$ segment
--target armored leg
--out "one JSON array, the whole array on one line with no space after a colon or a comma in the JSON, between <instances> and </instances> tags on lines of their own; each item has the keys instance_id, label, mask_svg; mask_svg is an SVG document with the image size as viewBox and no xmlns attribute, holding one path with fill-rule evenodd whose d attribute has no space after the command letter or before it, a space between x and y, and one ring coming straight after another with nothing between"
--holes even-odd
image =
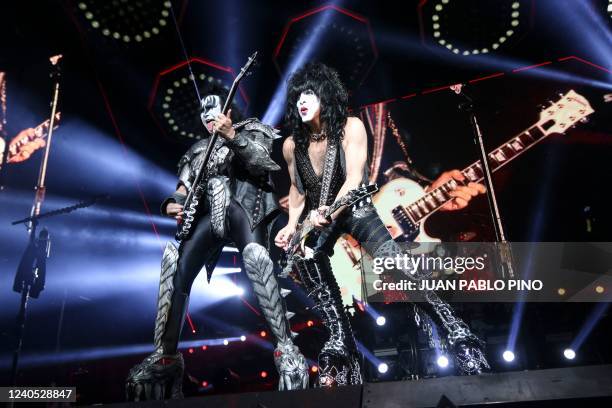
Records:
<instances>
[{"instance_id":1,"label":"armored leg","mask_svg":"<svg viewBox=\"0 0 612 408\"><path fill-rule=\"evenodd\" d=\"M287 312L278 283L273 271L273 263L267 250L261 245L257 243L250 243L244 247L242 254L246 272L252 284L261 309L277 342L277 346L274 355L275 364L279 373L279 390L307 389L308 385L308 368L304 357L293 343L290 329L289 320L294 314Z\"/></svg>"},{"instance_id":2,"label":"armored leg","mask_svg":"<svg viewBox=\"0 0 612 408\"><path fill-rule=\"evenodd\" d=\"M351 326L347 314L343 307L339 289L336 280L332 273L329 257L321 252L316 252L312 259L297 259L295 265L309 296L315 303L315 308L321 316L323 324L329 336L318 357L319 371L319 379L318 386L327 387L362 384L358 354Z\"/></svg>"},{"instance_id":3,"label":"armored leg","mask_svg":"<svg viewBox=\"0 0 612 408\"><path fill-rule=\"evenodd\" d=\"M188 301L188 295L175 290L175 279L179 255L177 248L170 241L166 247L163 255L158 298L158 306L154 337L155 351L142 362L131 369L126 382L127 399L136 401L153 399L182 398L182 385L184 366L184 362L181 354L177 352L178 339Z\"/></svg>"}]
</instances>

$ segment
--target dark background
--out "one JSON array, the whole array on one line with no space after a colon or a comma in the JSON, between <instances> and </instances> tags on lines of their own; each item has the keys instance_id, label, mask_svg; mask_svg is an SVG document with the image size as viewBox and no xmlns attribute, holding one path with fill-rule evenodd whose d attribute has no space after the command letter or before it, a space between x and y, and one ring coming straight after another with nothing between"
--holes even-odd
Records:
<instances>
[{"instance_id":1,"label":"dark background","mask_svg":"<svg viewBox=\"0 0 612 408\"><path fill-rule=\"evenodd\" d=\"M187 54L208 63L192 62L193 69L231 83L232 75L212 67L213 63L237 71L254 49L259 51L260 66L243 82L239 103L249 116L264 118L276 99L284 109L281 85L292 59L322 23L321 36L306 59L320 59L339 69L351 92L351 106L355 115L366 105L385 100L405 139L417 169L432 179L445 170L464 167L478 158L466 115L457 109L458 98L447 90L432 91L439 87L500 73L504 75L471 84L468 89L477 102L477 110L488 147L495 147L537 121L539 105L572 88L587 97L597 112L566 135L553 135L496 175L495 181L508 238L514 241L608 241L610 228L606 182L611 148L610 104L604 103L604 94L610 94L610 20L605 1L520 1L520 24L506 44L484 56L455 55L430 41L433 2L346 1L338 3L310 1L181 1L172 2ZM110 194L110 199L94 207L46 221L53 240L46 291L30 304L19 385L77 384L83 402L121 401L123 380L130 366L141 359L151 341L161 245L173 235L173 222L157 216L159 203L173 190L175 163L193 140L173 132L163 117L161 97L173 79L187 76L186 65L159 76L186 59L171 17L156 35L139 43L112 39L93 27L76 1L1 2L0 70L7 72L7 138L48 118L51 93L48 56L64 54L60 108L64 117L54 137L48 172L46 211L100 194ZM219 287L207 288L201 279L194 290L190 314L197 331L184 330L184 341L252 335L246 343L232 343L232 353L221 346L187 355L190 393L274 388L276 381L268 341L255 341L265 322L236 296L224 297L218 292L237 284L246 288L245 301L257 305L243 274L218 276ZM41 152L28 161L3 167L5 188L0 194L0 334L2 383L7 383L19 295L11 291L13 274L28 237L23 226L11 226L9 222L29 214ZM519 343L525 357L509 368L496 361L500 343L489 342L493 362L497 370L556 367L564 364L554 350L575 337L596 306L589 304L532 304L525 307ZM489 37L504 24L512 2L469 1L451 9L442 22L458 45L491 44ZM431 234L449 239L477 223L481 240L492 236L485 197L478 197L466 211L436 214L428 225ZM460 305L460 312L484 339L507 336L514 305ZM121 30L136 32L155 20L160 2L115 1L100 7ZM312 360L323 336L320 324L305 328L305 320L316 319L307 309L303 296L289 299L296 327L302 329L298 344ZM605 313L585 344L580 364L611 362L609 320ZM382 339L371 335L371 319L357 313L357 337L373 349ZM196 97L190 82L181 86L183 104L173 105L173 115L189 116ZM381 171L394 161L404 159L393 138L388 136ZM284 170L275 176L280 197L286 195L288 179ZM131 4L151 13L119 16L116 11ZM385 342L407 329L399 316L389 333ZM241 265L233 253L225 253L221 266ZM588 4L600 19L588 20L580 3ZM388 305L389 317L406 313L400 306ZM548 65L513 73L514 69L543 63ZM333 3L345 12L319 8ZM273 156L281 163L279 140ZM216 386L197 389L204 379ZM282 127L280 115L270 124ZM271 374L264 380L259 376L261 369ZM285 37L277 57L274 50ZM289 21L302 16L286 31Z\"/></svg>"}]
</instances>

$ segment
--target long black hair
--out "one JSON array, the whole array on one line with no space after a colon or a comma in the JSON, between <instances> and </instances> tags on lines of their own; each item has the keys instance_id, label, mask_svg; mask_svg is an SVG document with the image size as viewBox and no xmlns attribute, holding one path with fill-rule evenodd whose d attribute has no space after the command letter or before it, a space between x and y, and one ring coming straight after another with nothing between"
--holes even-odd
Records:
<instances>
[{"instance_id":1,"label":"long black hair","mask_svg":"<svg viewBox=\"0 0 612 408\"><path fill-rule=\"evenodd\" d=\"M341 81L337 71L322 63L316 62L311 62L295 72L288 81L287 90L285 121L286 130L292 134L296 144L308 147L310 131L307 125L303 123L297 109L297 102L302 92L312 90L320 100L320 119L322 128L326 131L328 138L337 141L343 140L344 129L348 116L348 93Z\"/></svg>"}]
</instances>

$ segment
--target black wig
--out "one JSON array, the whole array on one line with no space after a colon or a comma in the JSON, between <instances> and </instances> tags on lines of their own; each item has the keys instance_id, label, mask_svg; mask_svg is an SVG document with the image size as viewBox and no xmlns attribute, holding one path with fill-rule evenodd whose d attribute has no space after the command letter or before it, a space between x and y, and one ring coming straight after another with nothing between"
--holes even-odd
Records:
<instances>
[{"instance_id":1,"label":"black wig","mask_svg":"<svg viewBox=\"0 0 612 408\"><path fill-rule=\"evenodd\" d=\"M293 135L295 143L304 147L308 147L310 131L308 126L302 121L297 108L297 102L302 92L312 90L320 100L320 119L322 128L330 139L340 141L344 135L344 129L348 116L348 93L341 81L337 71L321 63L311 62L295 72L288 81L287 91L285 121L286 131Z\"/></svg>"}]
</instances>

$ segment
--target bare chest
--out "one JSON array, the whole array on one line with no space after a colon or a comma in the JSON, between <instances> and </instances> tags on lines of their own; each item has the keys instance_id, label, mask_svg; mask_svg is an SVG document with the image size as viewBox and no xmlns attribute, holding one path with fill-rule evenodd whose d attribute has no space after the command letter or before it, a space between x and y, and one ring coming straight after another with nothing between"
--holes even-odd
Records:
<instances>
[{"instance_id":1,"label":"bare chest","mask_svg":"<svg viewBox=\"0 0 612 408\"><path fill-rule=\"evenodd\" d=\"M308 149L308 156L313 169L316 175L319 177L322 175L323 171L326 153L327 145L327 140L319 142L310 142Z\"/></svg>"}]
</instances>

